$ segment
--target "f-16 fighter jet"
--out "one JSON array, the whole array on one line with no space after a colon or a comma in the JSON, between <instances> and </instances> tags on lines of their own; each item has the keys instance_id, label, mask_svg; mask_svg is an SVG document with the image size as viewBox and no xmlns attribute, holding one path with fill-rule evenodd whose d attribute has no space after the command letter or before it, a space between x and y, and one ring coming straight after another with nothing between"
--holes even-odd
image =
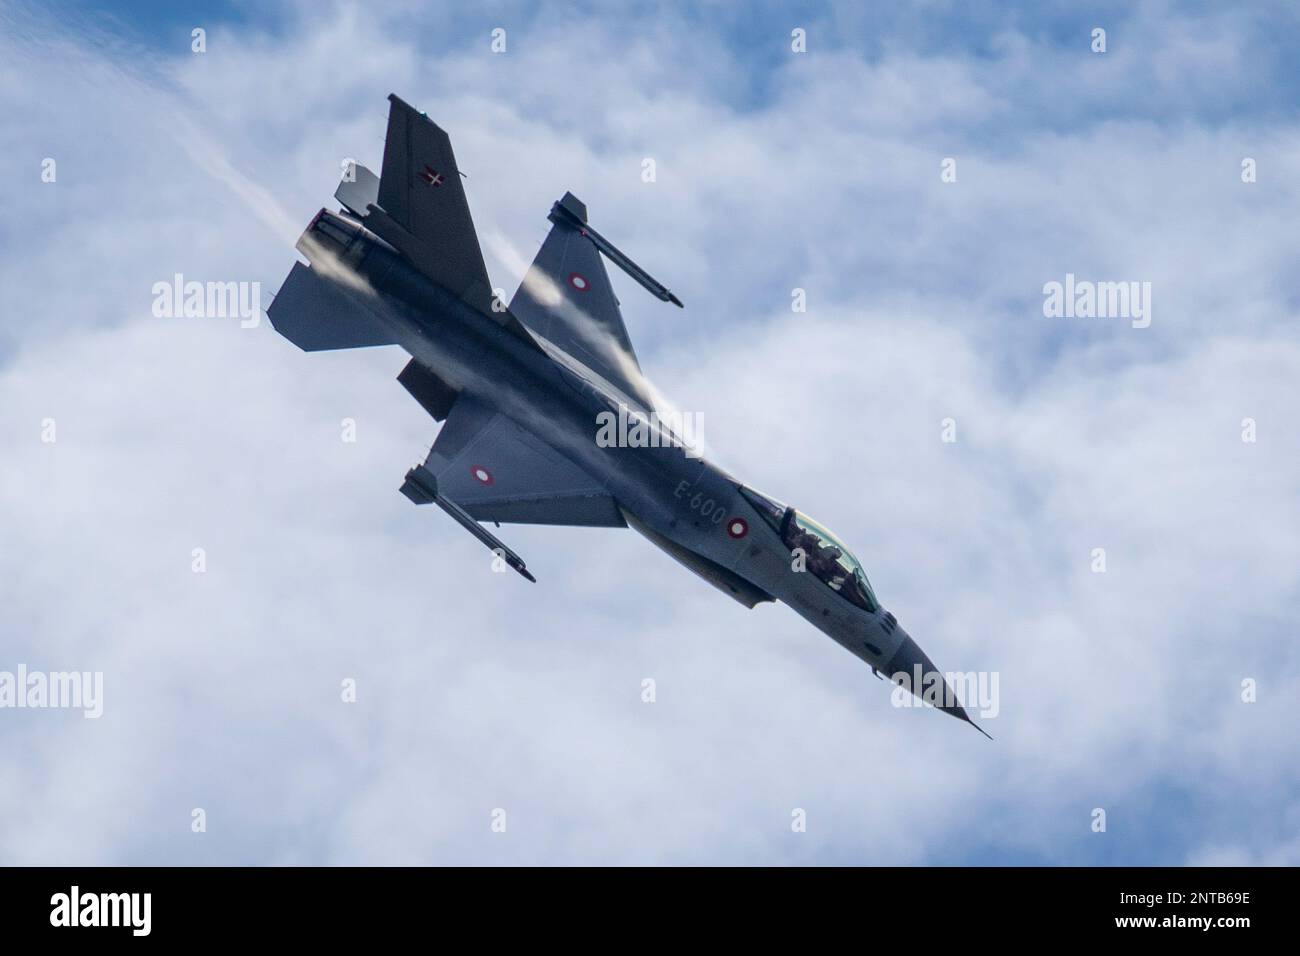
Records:
<instances>
[{"instance_id":1,"label":"f-16 fighter jet","mask_svg":"<svg viewBox=\"0 0 1300 956\"><path fill-rule=\"evenodd\" d=\"M585 205L568 193L550 209L551 230L508 306L493 293L449 137L424 114L392 95L381 174L355 165L334 194L343 207L338 213L321 209L295 246L311 265L295 264L268 312L275 330L307 352L398 344L412 357L397 379L442 427L425 461L410 468L400 489L415 504L434 504L529 581L535 580L522 559L481 522L633 528L686 567L746 607L779 599L862 660L937 708L973 724L942 674L875 596L861 562L830 531L807 515L745 484L691 451L657 412L654 393L640 369L603 262L611 262L661 300L681 306L681 301L590 226ZM610 440L609 421L632 418L640 441Z\"/></svg>"}]
</instances>

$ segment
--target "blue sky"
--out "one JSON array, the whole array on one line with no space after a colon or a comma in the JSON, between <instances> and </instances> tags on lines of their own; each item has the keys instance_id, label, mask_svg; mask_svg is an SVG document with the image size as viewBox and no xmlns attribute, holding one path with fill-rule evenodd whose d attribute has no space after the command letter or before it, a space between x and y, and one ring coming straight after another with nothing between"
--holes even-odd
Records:
<instances>
[{"instance_id":1,"label":"blue sky","mask_svg":"<svg viewBox=\"0 0 1300 956\"><path fill-rule=\"evenodd\" d=\"M86 4L0 6L0 157L10 210L0 230L0 279L11 307L0 324L0 669L103 670L105 715L0 709L0 861L12 863L1291 863L1300 859L1300 778L1294 734L1300 509L1293 226L1300 214L1295 12L1289 4L829 5L494 5L470 14L442 4L142 4L105 14ZM293 262L296 235L332 194L343 157L378 166L389 91L424 109L452 135L493 280L511 292L546 232L549 203L572 188L598 228L682 296L686 310L668 309L614 277L642 367L683 408L703 414L708 451L740 478L821 518L854 547L881 597L943 670L998 672L1001 695L991 743L937 714L896 708L868 670L785 608L739 609L628 532L506 528L540 584L492 574L464 533L395 493L402 474L431 444L437 427L393 380L406 358L390 349L305 356L273 333L230 320L154 318L151 285L172 277L260 283L267 302ZM1152 323L1044 317L1043 285L1065 278L1152 283ZM193 27L207 29L207 53L190 53ZM808 53L790 52L793 28L807 30ZM1092 28L1107 29L1107 52L1090 52ZM493 809L508 810L507 833L490 832ZM790 832L792 809L807 810L807 833ZM507 30L507 52L489 51L493 28ZM57 159L57 182L41 182L42 159ZM191 832L192 809L208 812L207 833ZM807 291L808 312L791 312L793 288Z\"/></svg>"}]
</instances>

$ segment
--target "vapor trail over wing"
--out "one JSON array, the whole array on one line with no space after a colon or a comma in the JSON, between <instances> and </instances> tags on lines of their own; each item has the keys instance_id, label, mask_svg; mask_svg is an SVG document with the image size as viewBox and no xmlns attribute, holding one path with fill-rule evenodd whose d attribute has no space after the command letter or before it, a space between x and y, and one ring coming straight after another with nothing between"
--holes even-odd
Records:
<instances>
[{"instance_id":1,"label":"vapor trail over wing","mask_svg":"<svg viewBox=\"0 0 1300 956\"><path fill-rule=\"evenodd\" d=\"M569 192L558 203L573 215L563 218L552 216L554 224L508 308L530 330L567 352L650 411L654 406L649 387L643 377L599 250L573 222L586 222L587 207Z\"/></svg>"}]
</instances>

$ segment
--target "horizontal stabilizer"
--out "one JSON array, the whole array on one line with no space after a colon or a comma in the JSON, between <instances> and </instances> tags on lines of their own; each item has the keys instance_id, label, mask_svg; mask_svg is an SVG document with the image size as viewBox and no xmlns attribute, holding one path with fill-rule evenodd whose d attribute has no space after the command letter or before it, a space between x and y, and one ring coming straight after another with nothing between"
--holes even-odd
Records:
<instances>
[{"instance_id":1,"label":"horizontal stabilizer","mask_svg":"<svg viewBox=\"0 0 1300 956\"><path fill-rule=\"evenodd\" d=\"M371 312L346 293L335 281L324 277L315 270L301 263L296 263L267 312L273 327L283 336L306 351L345 349L396 344L390 329Z\"/></svg>"}]
</instances>

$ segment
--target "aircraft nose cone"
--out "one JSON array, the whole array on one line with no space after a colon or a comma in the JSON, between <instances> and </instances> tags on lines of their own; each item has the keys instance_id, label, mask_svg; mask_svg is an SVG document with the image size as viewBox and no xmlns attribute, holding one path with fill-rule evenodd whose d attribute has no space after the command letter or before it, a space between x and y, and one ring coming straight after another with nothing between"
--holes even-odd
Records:
<instances>
[{"instance_id":1,"label":"aircraft nose cone","mask_svg":"<svg viewBox=\"0 0 1300 956\"><path fill-rule=\"evenodd\" d=\"M906 688L919 699L956 718L971 724L988 736L970 717L958 700L947 680L919 646L910 636L904 633L902 641L886 668L886 675L892 681Z\"/></svg>"}]
</instances>

